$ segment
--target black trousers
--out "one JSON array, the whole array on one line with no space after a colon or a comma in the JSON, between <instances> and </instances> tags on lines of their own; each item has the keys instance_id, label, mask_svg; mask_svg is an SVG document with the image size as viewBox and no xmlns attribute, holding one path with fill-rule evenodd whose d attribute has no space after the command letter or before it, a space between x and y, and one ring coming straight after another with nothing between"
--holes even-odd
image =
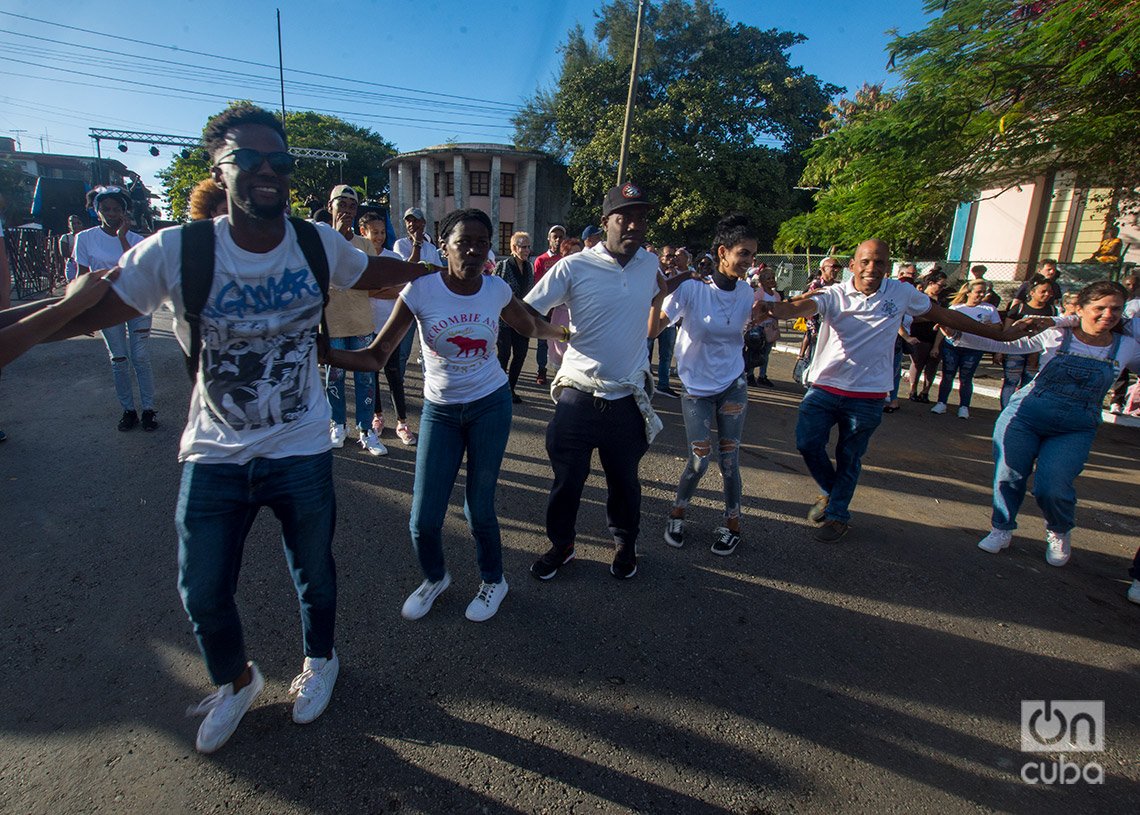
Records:
<instances>
[{"instance_id":1,"label":"black trousers","mask_svg":"<svg viewBox=\"0 0 1140 815\"><path fill-rule=\"evenodd\" d=\"M510 391L514 394L528 350L529 339L500 320L497 344L497 353L500 364L508 376Z\"/></svg>"},{"instance_id":2,"label":"black trousers","mask_svg":"<svg viewBox=\"0 0 1140 815\"><path fill-rule=\"evenodd\" d=\"M553 418L547 428L546 447L554 473L554 481L548 501L546 521L547 534L554 548L564 553L573 548L576 535L576 520L585 483L590 473L592 454L596 448L606 480L608 493L606 507L608 527L617 547L616 561L636 562L636 544L640 522L641 487L638 475L639 462L648 448L644 420L632 396L614 400L604 400L568 387L561 392Z\"/></svg>"}]
</instances>

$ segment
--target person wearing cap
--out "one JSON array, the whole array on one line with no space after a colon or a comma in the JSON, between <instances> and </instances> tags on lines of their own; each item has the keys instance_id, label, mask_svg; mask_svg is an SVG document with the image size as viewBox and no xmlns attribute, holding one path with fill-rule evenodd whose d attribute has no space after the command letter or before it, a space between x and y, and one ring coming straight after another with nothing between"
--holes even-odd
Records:
<instances>
[{"instance_id":1,"label":"person wearing cap","mask_svg":"<svg viewBox=\"0 0 1140 815\"><path fill-rule=\"evenodd\" d=\"M426 223L425 215L422 209L418 207L409 207L404 213L404 220L407 236L397 240L393 247L393 251L404 260L412 263L421 262L428 262L442 269L445 266L437 248L425 233Z\"/></svg>"},{"instance_id":2,"label":"person wearing cap","mask_svg":"<svg viewBox=\"0 0 1140 815\"><path fill-rule=\"evenodd\" d=\"M555 224L548 230L548 250L533 260L535 284L562 258L561 243L565 238L567 233L564 226ZM537 370L535 383L540 386L548 385L547 370L549 351L548 342L539 339L536 346L536 360Z\"/></svg>"},{"instance_id":3,"label":"person wearing cap","mask_svg":"<svg viewBox=\"0 0 1140 815\"><path fill-rule=\"evenodd\" d=\"M585 249L591 249L604 239L604 231L596 225L592 225L585 228L581 234L581 239Z\"/></svg>"},{"instance_id":4,"label":"person wearing cap","mask_svg":"<svg viewBox=\"0 0 1140 815\"><path fill-rule=\"evenodd\" d=\"M119 431L126 432L140 424L145 431L157 430L153 375L149 355L149 343L152 321L151 314L137 316L123 323L105 328L101 332L109 354L116 394L123 411L117 426ZM96 270L114 268L125 252L143 240L143 236L131 230L131 219L128 211L131 204L129 196L118 188L111 187L96 192L93 201L101 225L80 232L75 236L73 255L80 275ZM134 394L134 382L138 388L138 402Z\"/></svg>"},{"instance_id":5,"label":"person wearing cap","mask_svg":"<svg viewBox=\"0 0 1140 815\"><path fill-rule=\"evenodd\" d=\"M343 350L357 350L368 347L372 340L374 325L369 293L363 290L345 289L330 286L328 303L325 310L331 348ZM386 455L387 450L372 430L374 411L376 378L372 373L357 371L353 375L355 400L355 425L358 442L362 449L373 456ZM370 241L354 231L360 196L352 186L341 184L332 189L327 207L333 218L333 228L354 247L370 256L377 255ZM347 399L345 370L329 365L326 370L326 395L331 409L330 440L334 448L342 448L347 438Z\"/></svg>"},{"instance_id":6,"label":"person wearing cap","mask_svg":"<svg viewBox=\"0 0 1140 815\"><path fill-rule=\"evenodd\" d=\"M653 390L646 344L650 308L659 308L667 291L656 256L642 249L651 209L649 197L639 185L630 181L608 191L603 206L604 243L561 259L537 281L524 300L542 315L562 304L570 309L572 334L561 366L551 385L556 408L546 432L546 447L554 475L546 512L546 531L551 548L531 566L532 576L546 581L575 556L576 521L584 485L590 473L593 450L597 450L607 484L607 520L617 550L609 571L615 578L626 579L636 575L641 495L639 463L662 424L649 403ZM551 244L562 241L552 233Z\"/></svg>"}]
</instances>

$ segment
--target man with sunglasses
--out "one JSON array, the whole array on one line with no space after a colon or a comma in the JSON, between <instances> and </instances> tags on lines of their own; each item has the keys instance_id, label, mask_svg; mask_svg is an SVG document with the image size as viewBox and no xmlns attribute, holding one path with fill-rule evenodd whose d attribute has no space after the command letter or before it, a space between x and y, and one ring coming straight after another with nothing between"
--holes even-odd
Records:
<instances>
[{"instance_id":1,"label":"man with sunglasses","mask_svg":"<svg viewBox=\"0 0 1140 815\"><path fill-rule=\"evenodd\" d=\"M199 317L200 353L188 420L179 455L183 470L176 517L179 545L179 588L212 681L220 687L196 708L206 716L197 735L197 749L208 754L223 746L265 684L261 672L247 658L235 598L244 539L262 505L270 508L281 523L283 544L300 603L305 656L303 669L290 688L297 696L292 719L301 724L313 721L327 706L340 667L334 648L336 581L331 546L335 517L328 407L318 369L317 335L322 313L322 293L298 240L299 229L314 230L326 257L331 286L369 290L401 285L428 271L394 258L367 256L331 230L285 219L293 164L279 120L270 112L242 102L212 119L203 134L214 181L228 192L229 216L215 221L213 282ZM55 338L77 335L151 313L167 302L174 307L174 331L184 350L192 348L181 288L183 228L171 228L146 239L121 259L119 277L100 303L70 323ZM48 300L6 312L0 322L6 324L56 301Z\"/></svg>"}]
</instances>

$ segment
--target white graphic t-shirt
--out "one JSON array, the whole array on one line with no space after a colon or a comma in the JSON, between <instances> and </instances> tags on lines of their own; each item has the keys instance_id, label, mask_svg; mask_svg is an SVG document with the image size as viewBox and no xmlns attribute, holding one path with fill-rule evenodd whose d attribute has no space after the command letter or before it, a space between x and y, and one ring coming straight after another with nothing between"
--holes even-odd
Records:
<instances>
[{"instance_id":1,"label":"white graphic t-shirt","mask_svg":"<svg viewBox=\"0 0 1140 815\"><path fill-rule=\"evenodd\" d=\"M215 268L211 291L201 313L201 354L197 379L191 396L188 420L181 441L179 460L208 463L244 463L257 457L272 458L316 454L329 450L329 409L316 362L315 342L322 309L322 294L298 244L292 224L287 222L284 241L268 253L252 253L234 244L226 215L215 219ZM126 304L146 315L168 302L175 313L174 332L184 351L189 348L189 328L185 320L181 288L181 228L162 229L122 257L122 273L112 288ZM317 229L328 260L331 286L347 288L356 283L369 259L333 230Z\"/></svg>"},{"instance_id":2,"label":"white graphic t-shirt","mask_svg":"<svg viewBox=\"0 0 1140 815\"><path fill-rule=\"evenodd\" d=\"M504 280L495 276L483 275L480 290L473 295L459 295L448 289L441 274L420 277L403 288L400 297L416 318L424 351L424 398L439 404L464 404L485 397L506 384L508 380L497 359L496 344L500 314L512 299L510 287Z\"/></svg>"},{"instance_id":3,"label":"white graphic t-shirt","mask_svg":"<svg viewBox=\"0 0 1140 815\"><path fill-rule=\"evenodd\" d=\"M111 268L118 264L124 252L120 238L115 234L108 234L99 226L79 232L75 237L72 256L77 265L85 266L94 271ZM126 237L129 246L133 247L145 239L142 235L128 230Z\"/></svg>"}]
</instances>

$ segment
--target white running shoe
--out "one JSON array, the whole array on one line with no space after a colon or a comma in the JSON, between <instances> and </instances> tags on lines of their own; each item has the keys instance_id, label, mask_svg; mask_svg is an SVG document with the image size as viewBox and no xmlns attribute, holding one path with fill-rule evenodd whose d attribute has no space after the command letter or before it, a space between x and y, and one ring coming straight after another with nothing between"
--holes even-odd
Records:
<instances>
[{"instance_id":1,"label":"white running shoe","mask_svg":"<svg viewBox=\"0 0 1140 815\"><path fill-rule=\"evenodd\" d=\"M415 445L417 441L417 437L410 429L407 423L402 421L398 421L395 430L396 435L404 445L409 446Z\"/></svg>"},{"instance_id":2,"label":"white running shoe","mask_svg":"<svg viewBox=\"0 0 1140 815\"><path fill-rule=\"evenodd\" d=\"M945 403L940 402L936 402L931 409L931 413L940 415L946 413L947 407Z\"/></svg>"},{"instance_id":3,"label":"white running shoe","mask_svg":"<svg viewBox=\"0 0 1140 815\"><path fill-rule=\"evenodd\" d=\"M339 671L339 660L334 648L331 659L306 657L303 664L303 671L292 682L289 691L290 696L296 695L292 716L294 723L305 724L312 722L324 712L330 700Z\"/></svg>"},{"instance_id":4,"label":"white running shoe","mask_svg":"<svg viewBox=\"0 0 1140 815\"><path fill-rule=\"evenodd\" d=\"M385 445L380 442L375 431L370 429L366 432L362 432L359 438L360 447L371 455L376 457L387 455L388 451Z\"/></svg>"},{"instance_id":5,"label":"white running shoe","mask_svg":"<svg viewBox=\"0 0 1140 815\"><path fill-rule=\"evenodd\" d=\"M401 613L403 618L409 620L418 620L429 612L436 598L450 585L451 579L449 574L445 572L444 578L435 582L424 580L420 587L405 600Z\"/></svg>"},{"instance_id":6,"label":"white running shoe","mask_svg":"<svg viewBox=\"0 0 1140 815\"><path fill-rule=\"evenodd\" d=\"M343 448L347 435L347 430L345 425L341 425L333 424L330 429L330 440L334 448Z\"/></svg>"},{"instance_id":7,"label":"white running shoe","mask_svg":"<svg viewBox=\"0 0 1140 815\"><path fill-rule=\"evenodd\" d=\"M476 622L486 621L495 615L503 599L510 589L504 577L499 583L492 583L482 582L476 596L469 604L466 610L465 615L468 620Z\"/></svg>"},{"instance_id":8,"label":"white running shoe","mask_svg":"<svg viewBox=\"0 0 1140 815\"><path fill-rule=\"evenodd\" d=\"M992 553L998 553L1009 546L1012 538L1012 531L992 528L990 533L977 544L979 549Z\"/></svg>"},{"instance_id":9,"label":"white running shoe","mask_svg":"<svg viewBox=\"0 0 1140 815\"><path fill-rule=\"evenodd\" d=\"M1046 560L1048 564L1057 567L1064 566L1070 558L1071 550L1070 533L1056 533L1047 529L1046 534Z\"/></svg>"},{"instance_id":10,"label":"white running shoe","mask_svg":"<svg viewBox=\"0 0 1140 815\"><path fill-rule=\"evenodd\" d=\"M207 754L215 752L225 744L235 731L242 718L266 684L263 675L252 661L249 665L252 675L251 681L235 693L232 683L221 686L197 705L187 709L187 716L206 715L197 732L196 747L199 753Z\"/></svg>"},{"instance_id":11,"label":"white running shoe","mask_svg":"<svg viewBox=\"0 0 1140 815\"><path fill-rule=\"evenodd\" d=\"M957 413L957 417L961 419L968 419L970 414L969 413L969 408L965 406L959 406Z\"/></svg>"},{"instance_id":12,"label":"white running shoe","mask_svg":"<svg viewBox=\"0 0 1140 815\"><path fill-rule=\"evenodd\" d=\"M1140 579L1134 579L1127 593L1127 599L1133 603L1140 604Z\"/></svg>"}]
</instances>

